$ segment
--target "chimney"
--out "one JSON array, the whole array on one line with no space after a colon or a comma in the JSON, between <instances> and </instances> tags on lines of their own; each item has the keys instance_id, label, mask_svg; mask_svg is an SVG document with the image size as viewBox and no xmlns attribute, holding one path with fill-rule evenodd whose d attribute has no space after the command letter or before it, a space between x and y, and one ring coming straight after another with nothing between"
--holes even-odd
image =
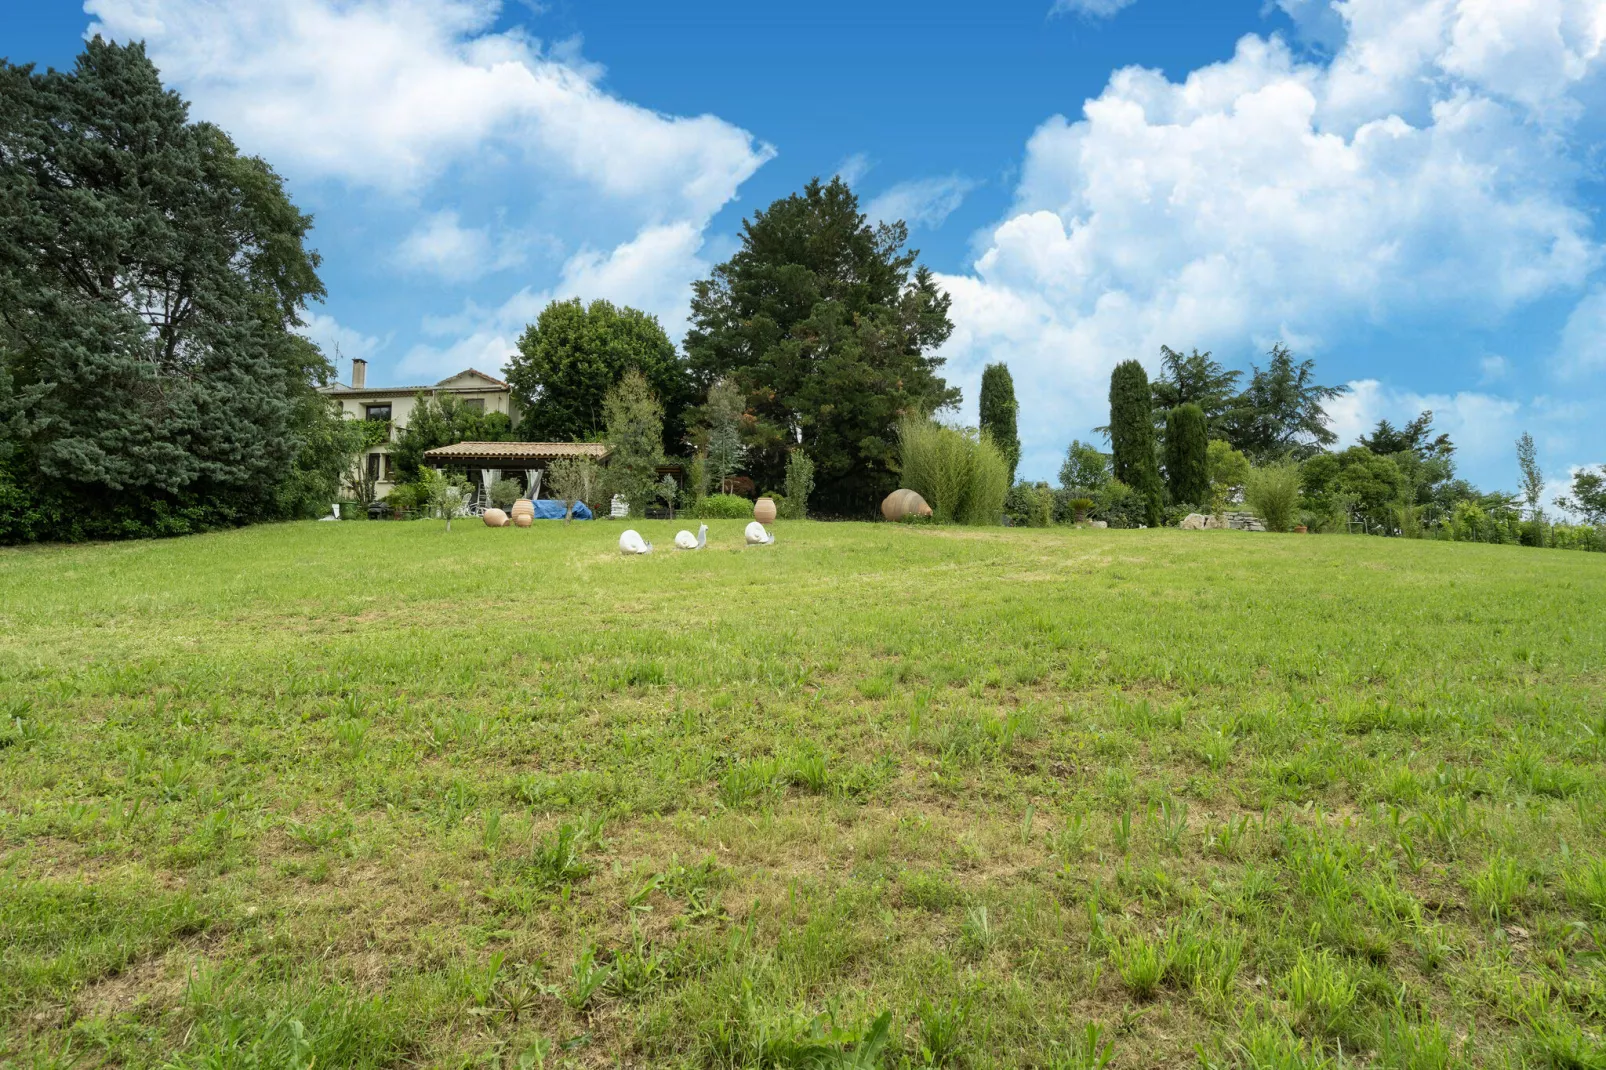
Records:
<instances>
[{"instance_id":1,"label":"chimney","mask_svg":"<svg viewBox=\"0 0 1606 1070\"><path fill-rule=\"evenodd\" d=\"M366 360L359 358L354 358L352 362L351 385L352 389L361 389L365 388L366 372Z\"/></svg>"}]
</instances>

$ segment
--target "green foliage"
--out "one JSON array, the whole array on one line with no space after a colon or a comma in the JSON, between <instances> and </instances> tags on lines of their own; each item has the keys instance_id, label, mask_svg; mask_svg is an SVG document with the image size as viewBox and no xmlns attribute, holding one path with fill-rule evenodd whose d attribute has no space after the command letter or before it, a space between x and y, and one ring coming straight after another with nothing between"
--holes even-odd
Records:
<instances>
[{"instance_id":1,"label":"green foliage","mask_svg":"<svg viewBox=\"0 0 1606 1070\"><path fill-rule=\"evenodd\" d=\"M1161 372L1151 385L1154 412L1157 418L1182 405L1193 404L1200 408L1206 422L1208 436L1212 439L1221 437L1233 412L1239 404L1238 383L1242 373L1227 370L1207 352L1201 354L1196 348L1188 356L1161 345Z\"/></svg>"},{"instance_id":2,"label":"green foliage","mask_svg":"<svg viewBox=\"0 0 1606 1070\"><path fill-rule=\"evenodd\" d=\"M1164 502L1164 494L1157 463L1149 381L1141 364L1136 361L1124 361L1112 371L1110 390L1110 434L1112 445L1112 471L1115 479L1130 486L1144 498L1146 503L1145 522L1153 528L1160 525Z\"/></svg>"},{"instance_id":3,"label":"green foliage","mask_svg":"<svg viewBox=\"0 0 1606 1070\"><path fill-rule=\"evenodd\" d=\"M603 470L595 459L588 457L559 458L550 462L546 470L546 486L557 498L565 503L565 523L571 522L575 502L590 504L597 500L603 484Z\"/></svg>"},{"instance_id":4,"label":"green foliage","mask_svg":"<svg viewBox=\"0 0 1606 1070\"><path fill-rule=\"evenodd\" d=\"M1575 472L1569 496L1557 499L1557 504L1564 509L1582 516L1587 523L1594 525L1606 525L1606 464L1593 469L1585 468Z\"/></svg>"},{"instance_id":5,"label":"green foliage","mask_svg":"<svg viewBox=\"0 0 1606 1070\"><path fill-rule=\"evenodd\" d=\"M307 301L323 297L316 254L303 245L313 221L294 207L268 163L240 153L222 129L188 121L186 102L164 88L142 45L118 45L96 38L88 43L72 70L43 73L0 62L0 162L0 428L0 539L14 541L168 535L328 509L330 483L340 470L329 414L312 393L332 372L316 347L294 332Z\"/></svg>"},{"instance_id":6,"label":"green foliage","mask_svg":"<svg viewBox=\"0 0 1606 1070\"><path fill-rule=\"evenodd\" d=\"M428 450L465 441L508 441L513 439L511 422L506 414L482 411L469 405L457 395L419 393L415 399L407 427L399 432L390 452L398 483L416 481L425 467L424 455Z\"/></svg>"},{"instance_id":7,"label":"green foliage","mask_svg":"<svg viewBox=\"0 0 1606 1070\"><path fill-rule=\"evenodd\" d=\"M607 489L622 496L629 503L631 516L639 518L656 495L659 478L656 470L663 458L662 445L663 410L645 378L639 372L629 371L607 396L603 405L606 425L605 439L610 451L605 481Z\"/></svg>"},{"instance_id":8,"label":"green foliage","mask_svg":"<svg viewBox=\"0 0 1606 1070\"><path fill-rule=\"evenodd\" d=\"M1322 386L1314 383L1314 360L1295 361L1289 348L1278 342L1271 351L1266 369L1253 364L1251 381L1226 421L1225 436L1230 443L1259 464L1291 455L1302 458L1334 443L1337 436L1329 429L1324 403L1347 393L1349 388Z\"/></svg>"},{"instance_id":9,"label":"green foliage","mask_svg":"<svg viewBox=\"0 0 1606 1070\"><path fill-rule=\"evenodd\" d=\"M1263 520L1268 530L1275 532L1286 532L1292 529L1299 500L1300 488L1300 468L1297 464L1282 462L1252 468L1246 481L1245 498L1252 511Z\"/></svg>"},{"instance_id":10,"label":"green foliage","mask_svg":"<svg viewBox=\"0 0 1606 1070\"><path fill-rule=\"evenodd\" d=\"M957 523L973 525L999 524L1004 512L1005 500L1009 492L1007 462L987 434L940 424L930 418L906 416L898 424L903 486L920 494L932 508L932 520L937 523Z\"/></svg>"},{"instance_id":11,"label":"green foliage","mask_svg":"<svg viewBox=\"0 0 1606 1070\"><path fill-rule=\"evenodd\" d=\"M808 500L814 489L814 464L805 451L799 447L789 452L785 480L785 517L791 519L806 519Z\"/></svg>"},{"instance_id":12,"label":"green foliage","mask_svg":"<svg viewBox=\"0 0 1606 1070\"><path fill-rule=\"evenodd\" d=\"M675 450L685 432L683 413L692 393L686 368L656 317L636 309L597 299L586 305L576 298L548 303L534 324L527 327L506 367L506 378L520 402L522 413L517 436L528 441L593 441L606 426L605 399L630 370L639 373L665 409L660 450Z\"/></svg>"},{"instance_id":13,"label":"green foliage","mask_svg":"<svg viewBox=\"0 0 1606 1070\"><path fill-rule=\"evenodd\" d=\"M453 519L467 514L474 495L472 484L432 468L424 468L417 481L423 501L435 514L445 520L446 531L450 532Z\"/></svg>"},{"instance_id":14,"label":"green foliage","mask_svg":"<svg viewBox=\"0 0 1606 1070\"><path fill-rule=\"evenodd\" d=\"M748 468L759 484L773 486L783 482L787 450L801 443L817 466L817 499L835 513L868 513L894 485L895 426L903 413L935 411L957 404L959 394L938 376L943 359L934 353L950 334L949 299L905 246L908 229L900 222L870 226L859 211L857 197L839 177L828 183L812 180L801 193L776 201L743 223L741 249L695 287L686 351L695 376L705 385L731 375L753 402L753 451Z\"/></svg>"},{"instance_id":15,"label":"green foliage","mask_svg":"<svg viewBox=\"0 0 1606 1070\"><path fill-rule=\"evenodd\" d=\"M753 517L754 502L738 495L724 494L713 494L706 497L696 509L695 519L726 519L749 520Z\"/></svg>"},{"instance_id":16,"label":"green foliage","mask_svg":"<svg viewBox=\"0 0 1606 1070\"><path fill-rule=\"evenodd\" d=\"M733 378L723 377L710 386L705 404L698 409L702 428L699 435L703 443L708 477L722 494L730 491L729 479L740 470L748 451L743 432L746 419L746 398Z\"/></svg>"},{"instance_id":17,"label":"green foliage","mask_svg":"<svg viewBox=\"0 0 1606 1070\"><path fill-rule=\"evenodd\" d=\"M1111 479L1093 495L1094 506L1088 515L1089 519L1103 521L1113 528L1135 528L1147 524L1150 513L1150 504L1147 498L1125 483L1117 479Z\"/></svg>"},{"instance_id":18,"label":"green foliage","mask_svg":"<svg viewBox=\"0 0 1606 1070\"><path fill-rule=\"evenodd\" d=\"M1393 534L1399 527L1398 505L1406 494L1407 485L1395 460L1390 457L1380 456L1361 446L1354 446L1338 454L1318 454L1307 459L1299 467L1302 494L1307 508L1322 514L1357 512L1370 530Z\"/></svg>"},{"instance_id":19,"label":"green foliage","mask_svg":"<svg viewBox=\"0 0 1606 1070\"><path fill-rule=\"evenodd\" d=\"M1062 490L1081 496L1091 496L1111 480L1111 457L1091 445L1074 439L1068 448L1066 458L1060 470L1059 480Z\"/></svg>"},{"instance_id":20,"label":"green foliage","mask_svg":"<svg viewBox=\"0 0 1606 1070\"><path fill-rule=\"evenodd\" d=\"M507 511L522 495L521 485L517 480L509 479L501 479L492 483L488 495L491 506Z\"/></svg>"},{"instance_id":21,"label":"green foliage","mask_svg":"<svg viewBox=\"0 0 1606 1070\"><path fill-rule=\"evenodd\" d=\"M1022 481L1011 487L1005 501L1003 512L1009 517L1010 523L1016 526L1037 527L1051 526L1054 522L1058 496L1045 482L1031 483Z\"/></svg>"},{"instance_id":22,"label":"green foliage","mask_svg":"<svg viewBox=\"0 0 1606 1070\"><path fill-rule=\"evenodd\" d=\"M1187 402L1173 409L1167 414L1165 440L1166 473L1173 502L1207 508L1211 501L1211 490L1206 419L1204 411L1195 403Z\"/></svg>"},{"instance_id":23,"label":"green foliage","mask_svg":"<svg viewBox=\"0 0 1606 1070\"><path fill-rule=\"evenodd\" d=\"M1241 493L1248 479L1251 466L1247 457L1223 440L1212 438L1207 449L1207 469L1210 488L1210 506L1212 513L1219 515L1224 511L1229 500Z\"/></svg>"},{"instance_id":24,"label":"green foliage","mask_svg":"<svg viewBox=\"0 0 1606 1070\"><path fill-rule=\"evenodd\" d=\"M1005 363L986 365L982 376L979 399L979 429L989 434L1004 457L1008 466L1009 482L1013 485L1021 451L1017 427L1018 405L1013 386L1013 380Z\"/></svg>"}]
</instances>

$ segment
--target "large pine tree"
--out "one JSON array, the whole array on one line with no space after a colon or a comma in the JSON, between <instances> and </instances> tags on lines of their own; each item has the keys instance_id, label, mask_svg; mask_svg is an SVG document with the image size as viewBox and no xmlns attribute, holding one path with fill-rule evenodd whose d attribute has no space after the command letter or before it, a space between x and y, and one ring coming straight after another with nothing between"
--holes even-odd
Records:
<instances>
[{"instance_id":1,"label":"large pine tree","mask_svg":"<svg viewBox=\"0 0 1606 1070\"><path fill-rule=\"evenodd\" d=\"M317 349L294 332L306 302L322 296L317 255L303 246L312 221L289 201L276 174L260 159L240 155L223 130L188 120L186 102L165 88L141 45L121 46L95 38L70 73L0 64L0 363L11 382L14 411L0 432L0 540L176 533L294 511L296 493L327 503L332 486L313 469L340 466L341 458L314 459L329 412L312 388L331 371Z\"/></svg>"},{"instance_id":2,"label":"large pine tree","mask_svg":"<svg viewBox=\"0 0 1606 1070\"><path fill-rule=\"evenodd\" d=\"M1110 391L1110 430L1115 478L1132 487L1145 497L1147 521L1150 526L1159 526L1163 518L1164 492L1157 465L1150 385L1145 370L1139 362L1131 360L1118 364L1112 373Z\"/></svg>"},{"instance_id":3,"label":"large pine tree","mask_svg":"<svg viewBox=\"0 0 1606 1070\"><path fill-rule=\"evenodd\" d=\"M1206 414L1198 404L1186 403L1173 408L1167 413L1164 445L1167 479L1173 502L1204 508L1210 504L1210 488L1208 458L1209 443Z\"/></svg>"},{"instance_id":4,"label":"large pine tree","mask_svg":"<svg viewBox=\"0 0 1606 1070\"><path fill-rule=\"evenodd\" d=\"M979 422L981 430L988 433L1008 464L1010 484L1013 485L1021 451L1017 425L1018 407L1011 375L1005 363L987 365L982 376L979 400Z\"/></svg>"},{"instance_id":5,"label":"large pine tree","mask_svg":"<svg viewBox=\"0 0 1606 1070\"><path fill-rule=\"evenodd\" d=\"M685 347L694 376L703 390L727 375L746 393L755 423L748 469L763 488L781 486L789 447L801 443L818 468L812 507L824 512L863 513L895 485L895 424L903 412L928 412L957 404L960 395L938 375L943 360L934 353L951 332L949 301L928 270L916 266L916 251L906 250L907 229L903 223L868 224L851 189L838 178L825 185L816 180L744 221L740 249L709 278L696 283Z\"/></svg>"}]
</instances>

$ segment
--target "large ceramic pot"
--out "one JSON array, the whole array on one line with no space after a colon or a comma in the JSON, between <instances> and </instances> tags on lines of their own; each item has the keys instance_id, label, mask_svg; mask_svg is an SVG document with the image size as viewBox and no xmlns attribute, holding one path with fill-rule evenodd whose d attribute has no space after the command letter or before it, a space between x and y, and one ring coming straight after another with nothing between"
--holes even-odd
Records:
<instances>
[{"instance_id":1,"label":"large ceramic pot","mask_svg":"<svg viewBox=\"0 0 1606 1070\"><path fill-rule=\"evenodd\" d=\"M760 523L766 525L773 523L776 517L776 507L774 501L768 497L761 497L756 501L753 512L754 519Z\"/></svg>"},{"instance_id":2,"label":"large ceramic pot","mask_svg":"<svg viewBox=\"0 0 1606 1070\"><path fill-rule=\"evenodd\" d=\"M508 515L503 510L496 508L489 508L485 510L483 519L487 527L501 527L508 525Z\"/></svg>"},{"instance_id":3,"label":"large ceramic pot","mask_svg":"<svg viewBox=\"0 0 1606 1070\"><path fill-rule=\"evenodd\" d=\"M907 489L900 489L889 494L883 502L881 508L884 518L889 521L898 522L910 516L930 517L932 509L918 492Z\"/></svg>"},{"instance_id":4,"label":"large ceramic pot","mask_svg":"<svg viewBox=\"0 0 1606 1070\"><path fill-rule=\"evenodd\" d=\"M513 525L519 528L526 528L530 527L533 521L533 517L528 514L519 513L514 515L512 518Z\"/></svg>"},{"instance_id":5,"label":"large ceramic pot","mask_svg":"<svg viewBox=\"0 0 1606 1070\"><path fill-rule=\"evenodd\" d=\"M511 516L514 523L518 526L524 527L529 524L518 524L520 516L526 517L533 521L534 515L534 509L532 501L526 498L517 499L511 509Z\"/></svg>"}]
</instances>

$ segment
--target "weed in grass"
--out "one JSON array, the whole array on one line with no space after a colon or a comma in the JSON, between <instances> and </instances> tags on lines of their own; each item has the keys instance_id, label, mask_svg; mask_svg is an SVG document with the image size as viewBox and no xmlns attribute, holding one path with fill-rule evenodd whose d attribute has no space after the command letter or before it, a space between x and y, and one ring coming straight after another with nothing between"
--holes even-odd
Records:
<instances>
[{"instance_id":1,"label":"weed in grass","mask_svg":"<svg viewBox=\"0 0 1606 1070\"><path fill-rule=\"evenodd\" d=\"M1570 1019L1560 1014L1552 1013L1530 1017L1527 1048L1532 1064L1547 1070L1606 1070L1606 1045L1599 1036L1587 1033Z\"/></svg>"},{"instance_id":2,"label":"weed in grass","mask_svg":"<svg viewBox=\"0 0 1606 1070\"><path fill-rule=\"evenodd\" d=\"M1331 952L1324 949L1316 952L1301 951L1293 967L1283 979L1282 990L1296 1018L1311 1030L1328 1035L1344 1035L1353 1027L1356 1001L1359 994L1359 984Z\"/></svg>"},{"instance_id":3,"label":"weed in grass","mask_svg":"<svg viewBox=\"0 0 1606 1070\"><path fill-rule=\"evenodd\" d=\"M971 959L979 959L986 956L998 942L998 931L991 918L988 907L984 904L978 904L968 909L961 930L964 951Z\"/></svg>"},{"instance_id":4,"label":"weed in grass","mask_svg":"<svg viewBox=\"0 0 1606 1070\"><path fill-rule=\"evenodd\" d=\"M614 966L597 961L595 946L588 942L581 949L572 968L570 982L563 991L564 999L573 1010L580 1011L588 1007L595 996L608 983L614 972Z\"/></svg>"},{"instance_id":5,"label":"weed in grass","mask_svg":"<svg viewBox=\"0 0 1606 1070\"><path fill-rule=\"evenodd\" d=\"M1129 807L1116 818L1113 828L1112 839L1117 851L1124 856L1130 852L1132 837L1132 812Z\"/></svg>"},{"instance_id":6,"label":"weed in grass","mask_svg":"<svg viewBox=\"0 0 1606 1070\"><path fill-rule=\"evenodd\" d=\"M537 840L531 849L528 868L535 882L548 886L570 884L588 877L593 869L585 855L599 837L600 823L580 822L563 822L548 835Z\"/></svg>"},{"instance_id":7,"label":"weed in grass","mask_svg":"<svg viewBox=\"0 0 1606 1070\"><path fill-rule=\"evenodd\" d=\"M1049 1063L1050 1070L1106 1070L1114 1056L1113 1043L1104 1038L1104 1026L1089 1021L1080 1034L1074 1037L1068 1046L1069 1050Z\"/></svg>"},{"instance_id":8,"label":"weed in grass","mask_svg":"<svg viewBox=\"0 0 1606 1070\"><path fill-rule=\"evenodd\" d=\"M1408 1015L1396 1010L1385 1026L1378 1045L1378 1065L1387 1070L1449 1070L1457 1061L1452 1051L1450 1037L1441 1024L1431 1017L1423 1015Z\"/></svg>"},{"instance_id":9,"label":"weed in grass","mask_svg":"<svg viewBox=\"0 0 1606 1070\"><path fill-rule=\"evenodd\" d=\"M918 1055L924 1067L946 1067L958 1061L962 1052L964 1031L970 1015L970 1006L967 1000L957 999L935 1002L923 999L917 1008L916 1017L918 1024Z\"/></svg>"},{"instance_id":10,"label":"weed in grass","mask_svg":"<svg viewBox=\"0 0 1606 1070\"><path fill-rule=\"evenodd\" d=\"M1132 934L1112 946L1111 956L1126 988L1136 999L1145 1000L1154 998L1167 970L1167 946L1162 942L1150 939L1141 934Z\"/></svg>"},{"instance_id":11,"label":"weed in grass","mask_svg":"<svg viewBox=\"0 0 1606 1070\"><path fill-rule=\"evenodd\" d=\"M728 808L735 809L745 806L767 795L774 788L779 776L779 764L773 760L762 759L734 765L721 775L718 782L719 801Z\"/></svg>"},{"instance_id":12,"label":"weed in grass","mask_svg":"<svg viewBox=\"0 0 1606 1070\"><path fill-rule=\"evenodd\" d=\"M348 819L325 814L310 822L288 821L284 826L286 834L299 845L314 850L325 848L348 838L353 832L352 822Z\"/></svg>"},{"instance_id":13,"label":"weed in grass","mask_svg":"<svg viewBox=\"0 0 1606 1070\"><path fill-rule=\"evenodd\" d=\"M1067 863L1079 860L1088 848L1089 823L1086 814L1076 814L1067 817L1058 830L1051 830L1049 834L1049 845L1052 852Z\"/></svg>"},{"instance_id":14,"label":"weed in grass","mask_svg":"<svg viewBox=\"0 0 1606 1070\"><path fill-rule=\"evenodd\" d=\"M1168 799L1161 802L1161 828L1164 845L1173 854L1181 854L1183 846L1183 841L1188 829L1188 814L1186 802Z\"/></svg>"},{"instance_id":15,"label":"weed in grass","mask_svg":"<svg viewBox=\"0 0 1606 1070\"><path fill-rule=\"evenodd\" d=\"M1521 865L1511 858L1496 856L1471 877L1468 890L1478 911L1498 923L1515 914L1526 899L1530 880L1529 875Z\"/></svg>"}]
</instances>

